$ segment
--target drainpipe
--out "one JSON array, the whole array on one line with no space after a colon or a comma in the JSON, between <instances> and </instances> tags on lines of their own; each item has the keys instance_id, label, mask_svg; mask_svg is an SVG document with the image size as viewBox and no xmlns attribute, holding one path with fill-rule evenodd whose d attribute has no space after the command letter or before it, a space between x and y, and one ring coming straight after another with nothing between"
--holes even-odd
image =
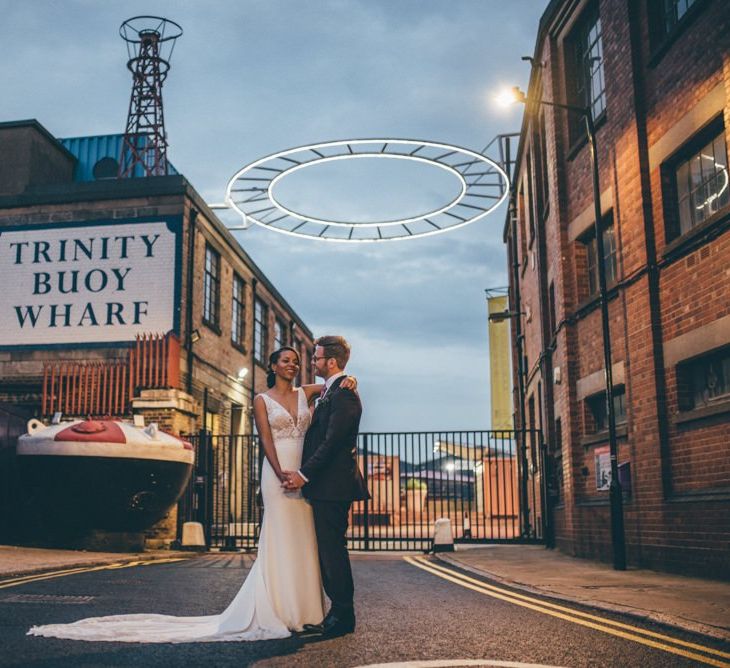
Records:
<instances>
[{"instance_id":1,"label":"drainpipe","mask_svg":"<svg viewBox=\"0 0 730 668\"><path fill-rule=\"evenodd\" d=\"M522 531L523 537L531 536L527 474L528 470L525 417L524 356L523 347L524 339L521 322L521 302L519 282L520 278L520 267L518 258L517 235L517 218L513 192L510 204L510 253L512 261L513 310L517 315L513 320L514 324L517 355L517 362L519 413L519 422L520 440L519 447L520 467L522 471L520 489L522 516Z\"/></svg>"},{"instance_id":2,"label":"drainpipe","mask_svg":"<svg viewBox=\"0 0 730 668\"><path fill-rule=\"evenodd\" d=\"M194 361L192 334L194 329L193 324L193 290L195 258L195 243L197 224L198 211L193 208L190 213L189 232L188 255L187 285L186 296L186 328L185 337L187 356L187 370L186 391L190 396L192 392L193 365Z\"/></svg>"}]
</instances>

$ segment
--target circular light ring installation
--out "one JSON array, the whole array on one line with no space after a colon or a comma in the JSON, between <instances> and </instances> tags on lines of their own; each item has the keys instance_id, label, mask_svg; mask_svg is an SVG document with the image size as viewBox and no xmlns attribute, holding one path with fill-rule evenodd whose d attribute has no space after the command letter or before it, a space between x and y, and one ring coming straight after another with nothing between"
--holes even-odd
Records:
<instances>
[{"instance_id":1,"label":"circular light ring installation","mask_svg":"<svg viewBox=\"0 0 730 668\"><path fill-rule=\"evenodd\" d=\"M280 210L295 218L325 225L349 227L353 225L367 227L398 225L414 222L445 212L460 201L466 193L467 185L463 176L455 169L449 166L416 156L405 157L401 155L393 154L367 153L358 153L350 155L339 155L316 160L293 167L275 177L271 182L269 189L269 198ZM286 207L274 197L274 188L280 180L296 171L310 166L314 163L320 164L335 161L362 158L387 158L385 157L437 165L446 171L454 175L460 182L460 191L456 198L441 208L414 217L374 222L340 221L322 219L297 212Z\"/></svg>"},{"instance_id":2,"label":"circular light ring installation","mask_svg":"<svg viewBox=\"0 0 730 668\"><path fill-rule=\"evenodd\" d=\"M501 204L508 192L508 177L502 168L488 157L461 147L440 143L403 139L355 139L329 142L298 147L264 157L242 168L230 179L226 189L225 204L239 213L245 222L242 229L253 223L284 234L336 242L374 242L406 239L436 234L459 228L483 218ZM314 165L362 158L397 159L429 164L450 173L460 182L460 192L452 201L427 213L399 219L363 222L317 218L284 206L275 196L274 189L287 176Z\"/></svg>"}]
</instances>

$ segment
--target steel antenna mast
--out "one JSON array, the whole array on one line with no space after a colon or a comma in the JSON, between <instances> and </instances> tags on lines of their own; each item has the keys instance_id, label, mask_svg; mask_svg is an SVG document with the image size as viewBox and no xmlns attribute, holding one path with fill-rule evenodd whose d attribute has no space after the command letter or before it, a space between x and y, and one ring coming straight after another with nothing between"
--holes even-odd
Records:
<instances>
[{"instance_id":1,"label":"steel antenna mast","mask_svg":"<svg viewBox=\"0 0 730 668\"><path fill-rule=\"evenodd\" d=\"M167 151L167 140L164 123L164 113L162 95L162 87L170 67L169 61L176 41L182 34L182 28L176 23L164 18L152 16L139 16L126 20L120 27L120 35L126 43L129 57L127 65L133 76L133 84L118 173L119 178L163 176L168 174Z\"/></svg>"}]
</instances>

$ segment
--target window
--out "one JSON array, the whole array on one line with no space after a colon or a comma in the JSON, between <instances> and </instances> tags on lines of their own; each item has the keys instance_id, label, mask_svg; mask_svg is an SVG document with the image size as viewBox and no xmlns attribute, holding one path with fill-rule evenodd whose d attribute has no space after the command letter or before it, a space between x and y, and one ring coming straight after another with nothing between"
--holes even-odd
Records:
<instances>
[{"instance_id":1,"label":"window","mask_svg":"<svg viewBox=\"0 0 730 668\"><path fill-rule=\"evenodd\" d=\"M548 461L549 465L548 492L553 498L555 504L561 503L562 492L564 484L562 456L562 429L561 418L557 417L555 423L555 441L551 449L551 455Z\"/></svg>"},{"instance_id":2,"label":"window","mask_svg":"<svg viewBox=\"0 0 730 668\"><path fill-rule=\"evenodd\" d=\"M549 208L548 169L544 111L541 110L538 117L538 129L536 137L537 146L536 153L537 168L536 172L537 188L536 186L538 215L542 221L543 220Z\"/></svg>"},{"instance_id":3,"label":"window","mask_svg":"<svg viewBox=\"0 0 730 668\"><path fill-rule=\"evenodd\" d=\"M549 286L549 331L551 335L555 334L557 329L556 312L555 290L553 281Z\"/></svg>"},{"instance_id":4,"label":"window","mask_svg":"<svg viewBox=\"0 0 730 668\"><path fill-rule=\"evenodd\" d=\"M653 42L660 43L663 39L672 34L677 26L688 13L690 9L693 5L698 4L695 0L653 0L650 4L650 13L652 20L652 32Z\"/></svg>"},{"instance_id":5,"label":"window","mask_svg":"<svg viewBox=\"0 0 730 668\"><path fill-rule=\"evenodd\" d=\"M607 287L615 284L617 275L616 266L616 246L612 216L608 216L602 222L603 261L603 265ZM587 265L586 270L588 282L588 293L590 297L599 294L598 266L597 262L598 254L595 232L593 229L580 241L585 245Z\"/></svg>"},{"instance_id":6,"label":"window","mask_svg":"<svg viewBox=\"0 0 730 668\"><path fill-rule=\"evenodd\" d=\"M537 469L537 456L536 429L536 425L535 400L534 396L530 396L528 403L528 420L529 436L530 458L533 474Z\"/></svg>"},{"instance_id":7,"label":"window","mask_svg":"<svg viewBox=\"0 0 730 668\"><path fill-rule=\"evenodd\" d=\"M528 151L526 158L526 171L525 180L527 192L527 210L526 212L529 229L529 243L532 244L535 236L535 228L533 194L532 179L533 179L532 168L532 161L530 153Z\"/></svg>"},{"instance_id":8,"label":"window","mask_svg":"<svg viewBox=\"0 0 730 668\"><path fill-rule=\"evenodd\" d=\"M274 324L274 346L276 350L286 345L286 327L283 321L277 317Z\"/></svg>"},{"instance_id":9,"label":"window","mask_svg":"<svg viewBox=\"0 0 730 668\"><path fill-rule=\"evenodd\" d=\"M680 409L687 410L709 406L719 402L730 401L730 347L703 356L692 361L681 365L678 369L678 382L680 390Z\"/></svg>"},{"instance_id":10,"label":"window","mask_svg":"<svg viewBox=\"0 0 730 668\"><path fill-rule=\"evenodd\" d=\"M106 179L117 178L119 170L119 164L116 159L109 157L104 157L95 163L92 171L94 178L98 180Z\"/></svg>"},{"instance_id":11,"label":"window","mask_svg":"<svg viewBox=\"0 0 730 668\"><path fill-rule=\"evenodd\" d=\"M302 341L298 338L294 337L292 347L296 350L300 357L300 369L297 378L297 385L302 385L305 381L307 368L308 369L306 357L306 352L303 347Z\"/></svg>"},{"instance_id":12,"label":"window","mask_svg":"<svg viewBox=\"0 0 730 668\"><path fill-rule=\"evenodd\" d=\"M689 155L685 152L679 159L662 168L665 175L669 174L672 187L668 195L667 237L671 240L686 233L709 218L717 212L730 204L730 193L728 171L727 150L724 132L721 122L717 122L710 127L709 138L705 132L697 140L701 143L694 142L689 145Z\"/></svg>"},{"instance_id":13,"label":"window","mask_svg":"<svg viewBox=\"0 0 730 668\"><path fill-rule=\"evenodd\" d=\"M236 347L244 348L245 344L245 283L240 276L234 274L232 289L232 307L231 340Z\"/></svg>"},{"instance_id":14,"label":"window","mask_svg":"<svg viewBox=\"0 0 730 668\"><path fill-rule=\"evenodd\" d=\"M206 244L205 254L204 283L203 321L208 325L215 329L219 329L220 305L220 254L213 249L210 245Z\"/></svg>"},{"instance_id":15,"label":"window","mask_svg":"<svg viewBox=\"0 0 730 668\"><path fill-rule=\"evenodd\" d=\"M518 194L517 209L517 213L519 225L520 245L520 264L524 274L524 271L527 266L527 245L526 228L525 224L526 220L526 212L524 188L524 177L521 182Z\"/></svg>"},{"instance_id":16,"label":"window","mask_svg":"<svg viewBox=\"0 0 730 668\"><path fill-rule=\"evenodd\" d=\"M208 432L210 434L215 435L219 435L221 432L221 419L219 414L209 410L205 415L205 423L204 427Z\"/></svg>"},{"instance_id":17,"label":"window","mask_svg":"<svg viewBox=\"0 0 730 668\"><path fill-rule=\"evenodd\" d=\"M608 430L608 421L606 395L605 391L587 398L587 402L590 414L593 424L593 429L586 431L600 432ZM615 421L616 424L626 423L625 387L621 386L617 387L615 385L613 393L613 406Z\"/></svg>"},{"instance_id":18,"label":"window","mask_svg":"<svg viewBox=\"0 0 730 668\"><path fill-rule=\"evenodd\" d=\"M602 29L597 2L593 2L585 11L566 43L567 87L571 104L590 109L593 119L598 119L606 110L606 98L603 60ZM578 113L568 114L571 142L575 143L584 136L583 120Z\"/></svg>"},{"instance_id":19,"label":"window","mask_svg":"<svg viewBox=\"0 0 730 668\"><path fill-rule=\"evenodd\" d=\"M261 299L256 298L254 304L254 358L258 363L265 364L268 353L268 327L267 323L268 315L268 309Z\"/></svg>"}]
</instances>

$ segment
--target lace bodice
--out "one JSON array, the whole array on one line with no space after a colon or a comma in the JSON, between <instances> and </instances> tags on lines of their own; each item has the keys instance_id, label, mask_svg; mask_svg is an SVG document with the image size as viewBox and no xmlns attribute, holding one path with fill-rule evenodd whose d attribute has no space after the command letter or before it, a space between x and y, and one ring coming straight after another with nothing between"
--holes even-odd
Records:
<instances>
[{"instance_id":1,"label":"lace bodice","mask_svg":"<svg viewBox=\"0 0 730 668\"><path fill-rule=\"evenodd\" d=\"M291 414L280 404L274 399L265 394L262 394L267 408L268 418L273 438L275 442L280 440L289 439L302 439L311 422L311 417L304 390L298 387L297 420L294 421Z\"/></svg>"}]
</instances>

